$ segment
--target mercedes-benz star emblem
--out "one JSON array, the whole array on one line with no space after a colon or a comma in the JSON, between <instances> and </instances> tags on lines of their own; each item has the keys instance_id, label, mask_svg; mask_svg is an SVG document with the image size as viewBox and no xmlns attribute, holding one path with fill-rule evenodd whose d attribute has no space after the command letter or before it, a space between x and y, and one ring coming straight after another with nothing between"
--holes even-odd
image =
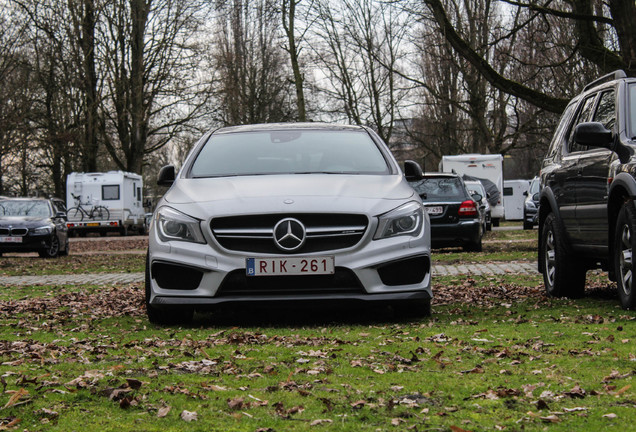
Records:
<instances>
[{"instance_id":1,"label":"mercedes-benz star emblem","mask_svg":"<svg viewBox=\"0 0 636 432\"><path fill-rule=\"evenodd\" d=\"M274 241L278 248L287 252L291 252L299 249L305 243L306 237L305 226L299 221L292 218L286 218L277 223L274 228Z\"/></svg>"}]
</instances>

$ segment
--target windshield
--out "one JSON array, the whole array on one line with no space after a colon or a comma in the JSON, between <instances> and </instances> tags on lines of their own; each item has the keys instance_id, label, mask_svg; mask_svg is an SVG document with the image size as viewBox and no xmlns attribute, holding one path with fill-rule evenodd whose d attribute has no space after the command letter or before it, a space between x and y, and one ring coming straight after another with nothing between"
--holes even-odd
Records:
<instances>
[{"instance_id":1,"label":"windshield","mask_svg":"<svg viewBox=\"0 0 636 432\"><path fill-rule=\"evenodd\" d=\"M532 195L539 192L540 184L540 182L538 178L536 178L532 180L529 191L529 194Z\"/></svg>"},{"instance_id":2,"label":"windshield","mask_svg":"<svg viewBox=\"0 0 636 432\"><path fill-rule=\"evenodd\" d=\"M197 156L190 170L191 177L205 177L280 174L315 174L319 173L338 174L387 174L391 171L379 148L365 131L281 130L269 131L234 133L212 135Z\"/></svg>"},{"instance_id":3,"label":"windshield","mask_svg":"<svg viewBox=\"0 0 636 432\"><path fill-rule=\"evenodd\" d=\"M31 201L18 201L7 200L3 201L0 201L0 216L22 216L45 217L50 217L51 213L49 205L44 201L35 200Z\"/></svg>"},{"instance_id":4,"label":"windshield","mask_svg":"<svg viewBox=\"0 0 636 432\"><path fill-rule=\"evenodd\" d=\"M411 185L416 191L420 195L426 194L426 199L430 201L431 200L453 198L464 199L465 195L460 179L455 177L441 177L437 178L426 178L420 181L411 183Z\"/></svg>"}]
</instances>

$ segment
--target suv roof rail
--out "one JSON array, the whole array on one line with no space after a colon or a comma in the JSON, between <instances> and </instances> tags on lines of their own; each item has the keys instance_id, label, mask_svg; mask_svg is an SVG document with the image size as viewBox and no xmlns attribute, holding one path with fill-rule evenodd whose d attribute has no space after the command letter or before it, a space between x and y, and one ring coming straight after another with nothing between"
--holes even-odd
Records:
<instances>
[{"instance_id":1,"label":"suv roof rail","mask_svg":"<svg viewBox=\"0 0 636 432\"><path fill-rule=\"evenodd\" d=\"M601 77L588 84L584 87L583 91L586 91L604 82L627 77L626 73L622 70L617 70Z\"/></svg>"}]
</instances>

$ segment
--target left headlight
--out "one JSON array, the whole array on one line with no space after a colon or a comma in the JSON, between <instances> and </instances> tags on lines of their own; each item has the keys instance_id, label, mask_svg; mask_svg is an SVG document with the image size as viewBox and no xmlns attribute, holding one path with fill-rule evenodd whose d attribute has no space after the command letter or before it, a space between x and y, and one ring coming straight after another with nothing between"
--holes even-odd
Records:
<instances>
[{"instance_id":1,"label":"left headlight","mask_svg":"<svg viewBox=\"0 0 636 432\"><path fill-rule=\"evenodd\" d=\"M374 240L403 235L417 236L421 232L424 217L422 205L418 202L412 201L397 208L389 212L379 216L379 222L378 227L374 236Z\"/></svg>"},{"instance_id":2,"label":"left headlight","mask_svg":"<svg viewBox=\"0 0 636 432\"><path fill-rule=\"evenodd\" d=\"M49 226L41 226L30 230L32 235L44 235L49 234L52 232L52 228Z\"/></svg>"},{"instance_id":3,"label":"left headlight","mask_svg":"<svg viewBox=\"0 0 636 432\"><path fill-rule=\"evenodd\" d=\"M202 244L206 243L200 228L200 221L196 219L169 207L163 207L157 210L156 217L157 231L159 236L162 241L174 241L172 240L200 243Z\"/></svg>"},{"instance_id":4,"label":"left headlight","mask_svg":"<svg viewBox=\"0 0 636 432\"><path fill-rule=\"evenodd\" d=\"M530 200L526 201L525 202L525 208L529 210L535 210L537 208L534 202Z\"/></svg>"}]
</instances>

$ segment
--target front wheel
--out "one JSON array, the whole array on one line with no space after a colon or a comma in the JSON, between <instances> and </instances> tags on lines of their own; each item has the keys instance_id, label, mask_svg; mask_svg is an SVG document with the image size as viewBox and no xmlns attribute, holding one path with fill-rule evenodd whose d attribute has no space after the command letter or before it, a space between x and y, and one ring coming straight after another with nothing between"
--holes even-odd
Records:
<instances>
[{"instance_id":1,"label":"front wheel","mask_svg":"<svg viewBox=\"0 0 636 432\"><path fill-rule=\"evenodd\" d=\"M582 296L584 292L586 269L577 262L576 257L569 253L566 243L565 234L560 222L552 212L546 218L541 236L541 242L540 259L542 259L544 284L548 295L555 297L564 297L577 298Z\"/></svg>"},{"instance_id":2,"label":"front wheel","mask_svg":"<svg viewBox=\"0 0 636 432\"><path fill-rule=\"evenodd\" d=\"M636 212L633 201L628 201L623 206L620 211L618 216L614 238L614 265L619 297L621 304L624 309L633 309L636 305L636 296L633 285L634 278L633 252L636 248Z\"/></svg>"},{"instance_id":3,"label":"front wheel","mask_svg":"<svg viewBox=\"0 0 636 432\"><path fill-rule=\"evenodd\" d=\"M44 249L39 251L38 255L42 258L55 258L59 255L60 249L60 245L59 240L56 233L53 233L51 238Z\"/></svg>"}]
</instances>

